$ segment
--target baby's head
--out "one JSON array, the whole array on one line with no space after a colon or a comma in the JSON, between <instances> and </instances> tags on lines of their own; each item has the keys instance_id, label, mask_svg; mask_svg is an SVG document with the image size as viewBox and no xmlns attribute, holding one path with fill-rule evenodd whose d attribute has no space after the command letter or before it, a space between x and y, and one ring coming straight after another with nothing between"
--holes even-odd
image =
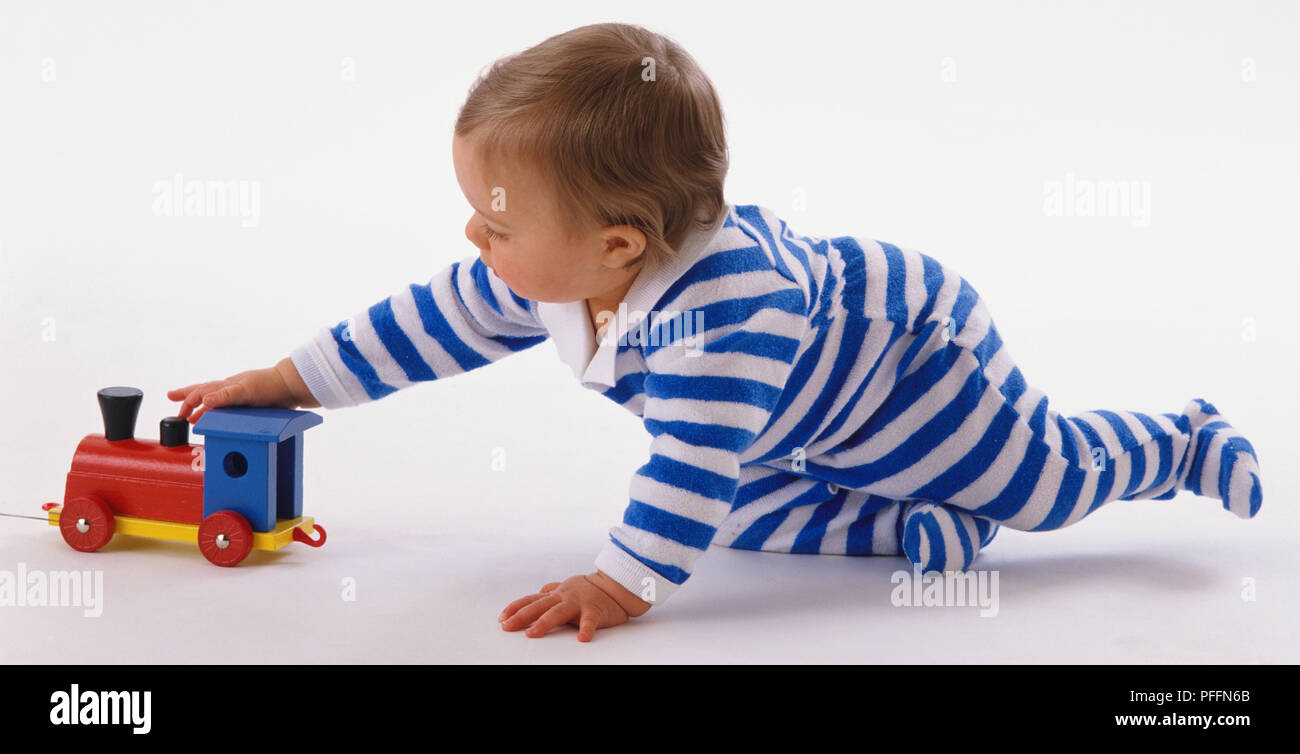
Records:
<instances>
[{"instance_id":1,"label":"baby's head","mask_svg":"<svg viewBox=\"0 0 1300 754\"><path fill-rule=\"evenodd\" d=\"M498 60L476 81L457 118L452 153L458 182L473 210L465 235L481 250L483 260L520 296L540 301L563 302L602 297L624 288L643 266L665 261L693 228L708 228L724 209L723 184L728 162L722 111L714 88L692 58L673 41L636 26L609 23L582 27L552 37L520 53Z\"/></svg>"}]
</instances>

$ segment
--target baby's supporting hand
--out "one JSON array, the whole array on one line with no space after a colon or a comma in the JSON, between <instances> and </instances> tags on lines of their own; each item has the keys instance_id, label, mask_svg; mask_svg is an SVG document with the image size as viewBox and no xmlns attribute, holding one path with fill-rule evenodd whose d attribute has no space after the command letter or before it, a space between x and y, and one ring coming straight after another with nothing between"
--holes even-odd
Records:
<instances>
[{"instance_id":1,"label":"baby's supporting hand","mask_svg":"<svg viewBox=\"0 0 1300 754\"><path fill-rule=\"evenodd\" d=\"M316 408L320 406L302 380L290 359L286 357L271 368L245 371L222 380L200 383L167 391L168 400L182 401L178 415L195 423L207 409L228 406L260 406L284 408Z\"/></svg>"},{"instance_id":2,"label":"baby's supporting hand","mask_svg":"<svg viewBox=\"0 0 1300 754\"><path fill-rule=\"evenodd\" d=\"M596 630L621 624L648 611L651 604L643 601L601 572L586 575L577 575L561 583L553 582L542 587L539 593L523 597L510 603L498 618L504 630L513 631L526 627L525 635L531 638L540 637L559 625L570 623L578 626L578 641L589 642Z\"/></svg>"}]
</instances>

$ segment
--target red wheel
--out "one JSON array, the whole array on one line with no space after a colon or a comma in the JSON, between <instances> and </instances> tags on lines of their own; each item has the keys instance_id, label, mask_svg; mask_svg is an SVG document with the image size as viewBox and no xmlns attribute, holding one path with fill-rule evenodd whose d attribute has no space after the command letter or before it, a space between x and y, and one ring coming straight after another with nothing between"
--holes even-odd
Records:
<instances>
[{"instance_id":1,"label":"red wheel","mask_svg":"<svg viewBox=\"0 0 1300 754\"><path fill-rule=\"evenodd\" d=\"M242 515L232 511L219 511L205 518L199 527L198 538L198 546L206 559L216 565L226 567L234 566L242 562L252 549L253 541L253 533L250 525Z\"/></svg>"},{"instance_id":2,"label":"red wheel","mask_svg":"<svg viewBox=\"0 0 1300 754\"><path fill-rule=\"evenodd\" d=\"M115 532L115 520L112 510L104 500L95 496L73 498L64 505L59 516L59 528L64 539L73 549L83 552L91 552L99 549L109 542Z\"/></svg>"}]
</instances>

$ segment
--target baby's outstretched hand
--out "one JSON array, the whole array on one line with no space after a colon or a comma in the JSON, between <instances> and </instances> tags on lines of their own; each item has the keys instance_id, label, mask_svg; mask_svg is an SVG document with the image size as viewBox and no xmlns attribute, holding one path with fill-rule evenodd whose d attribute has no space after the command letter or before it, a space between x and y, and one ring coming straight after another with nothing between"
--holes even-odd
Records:
<instances>
[{"instance_id":1,"label":"baby's outstretched hand","mask_svg":"<svg viewBox=\"0 0 1300 754\"><path fill-rule=\"evenodd\" d=\"M597 630L625 623L630 618L644 614L650 606L604 574L598 571L589 575L576 575L563 582L548 583L537 593L520 598L510 603L498 618L504 630L514 631L527 627L525 635L531 638L541 637L557 626L568 623L578 625L578 641L589 642Z\"/></svg>"},{"instance_id":2,"label":"baby's outstretched hand","mask_svg":"<svg viewBox=\"0 0 1300 754\"><path fill-rule=\"evenodd\" d=\"M196 384L168 391L167 396L170 400L182 401L177 415L195 423L207 409L225 406L265 406L283 408L315 408L320 406L303 382L289 358L285 358L273 367L242 372L226 379Z\"/></svg>"}]
</instances>

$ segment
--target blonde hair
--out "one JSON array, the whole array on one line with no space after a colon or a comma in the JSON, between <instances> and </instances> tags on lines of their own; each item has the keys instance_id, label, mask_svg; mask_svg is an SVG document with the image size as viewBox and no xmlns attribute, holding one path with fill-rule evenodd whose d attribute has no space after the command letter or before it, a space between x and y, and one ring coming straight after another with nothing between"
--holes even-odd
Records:
<instances>
[{"instance_id":1,"label":"blonde hair","mask_svg":"<svg viewBox=\"0 0 1300 754\"><path fill-rule=\"evenodd\" d=\"M672 40L635 25L604 23L577 28L551 37L526 50L497 60L473 84L455 123L455 135L473 138L485 160L521 159L530 161L552 184L571 230L581 223L634 226L647 236L647 251L638 258L667 259L693 228L707 229L725 207L723 184L729 161L722 110L712 84L690 55Z\"/></svg>"}]
</instances>

